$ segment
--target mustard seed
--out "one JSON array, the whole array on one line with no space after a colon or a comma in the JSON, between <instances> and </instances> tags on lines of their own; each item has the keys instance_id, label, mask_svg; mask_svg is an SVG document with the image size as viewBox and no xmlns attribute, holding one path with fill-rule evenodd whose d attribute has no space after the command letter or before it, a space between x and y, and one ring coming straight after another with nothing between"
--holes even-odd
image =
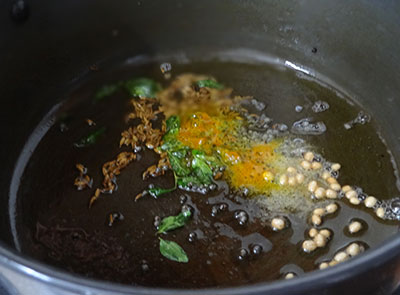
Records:
<instances>
[{"instance_id":1,"label":"mustard seed","mask_svg":"<svg viewBox=\"0 0 400 295\"><path fill-rule=\"evenodd\" d=\"M306 170L310 170L311 168L311 163L307 161L306 162L305 160L301 162L301 164L302 168Z\"/></svg>"},{"instance_id":2,"label":"mustard seed","mask_svg":"<svg viewBox=\"0 0 400 295\"><path fill-rule=\"evenodd\" d=\"M325 209L323 208L317 208L313 210L313 214L316 215L321 216L325 214Z\"/></svg>"},{"instance_id":3,"label":"mustard seed","mask_svg":"<svg viewBox=\"0 0 400 295\"><path fill-rule=\"evenodd\" d=\"M325 189L321 187L320 187L316 189L314 193L315 197L318 199L323 199L321 198L325 197L326 193Z\"/></svg>"},{"instance_id":4,"label":"mustard seed","mask_svg":"<svg viewBox=\"0 0 400 295\"><path fill-rule=\"evenodd\" d=\"M297 183L296 178L292 176L291 175L288 179L288 184L291 186L295 186Z\"/></svg>"},{"instance_id":5,"label":"mustard seed","mask_svg":"<svg viewBox=\"0 0 400 295\"><path fill-rule=\"evenodd\" d=\"M322 175L322 179L327 180L330 176L331 178L331 174L327 171L324 171Z\"/></svg>"},{"instance_id":6,"label":"mustard seed","mask_svg":"<svg viewBox=\"0 0 400 295\"><path fill-rule=\"evenodd\" d=\"M329 266L334 266L339 263L338 261L334 260L333 260L329 262Z\"/></svg>"},{"instance_id":7,"label":"mustard seed","mask_svg":"<svg viewBox=\"0 0 400 295\"><path fill-rule=\"evenodd\" d=\"M312 162L311 167L313 170L317 170L322 168L322 167L321 163L317 162Z\"/></svg>"},{"instance_id":8,"label":"mustard seed","mask_svg":"<svg viewBox=\"0 0 400 295\"><path fill-rule=\"evenodd\" d=\"M325 268L329 267L329 264L327 262L323 262L319 265L319 269L327 269Z\"/></svg>"},{"instance_id":9,"label":"mustard seed","mask_svg":"<svg viewBox=\"0 0 400 295\"><path fill-rule=\"evenodd\" d=\"M318 230L316 228L312 228L308 231L310 232L308 233L311 238L313 238L318 234Z\"/></svg>"},{"instance_id":10,"label":"mustard seed","mask_svg":"<svg viewBox=\"0 0 400 295\"><path fill-rule=\"evenodd\" d=\"M375 197L371 196L367 197L364 201L364 205L368 208L370 208L374 207L377 202L377 199Z\"/></svg>"},{"instance_id":11,"label":"mustard seed","mask_svg":"<svg viewBox=\"0 0 400 295\"><path fill-rule=\"evenodd\" d=\"M334 203L332 203L328 205L325 208L326 212L329 214L335 213L337 211L338 207L338 205Z\"/></svg>"},{"instance_id":12,"label":"mustard seed","mask_svg":"<svg viewBox=\"0 0 400 295\"><path fill-rule=\"evenodd\" d=\"M361 223L357 221L354 221L350 223L348 227L349 232L352 234L359 232L362 228L362 224Z\"/></svg>"},{"instance_id":13,"label":"mustard seed","mask_svg":"<svg viewBox=\"0 0 400 295\"><path fill-rule=\"evenodd\" d=\"M318 187L318 185L316 181L311 181L308 185L308 190L312 193L314 193Z\"/></svg>"},{"instance_id":14,"label":"mustard seed","mask_svg":"<svg viewBox=\"0 0 400 295\"><path fill-rule=\"evenodd\" d=\"M353 243L349 245L346 249L346 253L351 256L355 256L359 254L361 251L360 252L360 247L357 243Z\"/></svg>"},{"instance_id":15,"label":"mustard seed","mask_svg":"<svg viewBox=\"0 0 400 295\"><path fill-rule=\"evenodd\" d=\"M291 273L287 273L285 276L285 279L291 279L295 277L295 274L290 272Z\"/></svg>"},{"instance_id":16,"label":"mustard seed","mask_svg":"<svg viewBox=\"0 0 400 295\"><path fill-rule=\"evenodd\" d=\"M335 191L337 192L341 190L341 188L340 184L336 183L332 183L331 185L330 183L330 188Z\"/></svg>"},{"instance_id":17,"label":"mustard seed","mask_svg":"<svg viewBox=\"0 0 400 295\"><path fill-rule=\"evenodd\" d=\"M320 225L322 222L322 220L320 216L318 215L312 215L311 220L314 225Z\"/></svg>"},{"instance_id":18,"label":"mustard seed","mask_svg":"<svg viewBox=\"0 0 400 295\"><path fill-rule=\"evenodd\" d=\"M326 237L320 233L316 235L313 240L314 240L314 241L318 248L319 247L324 247L326 244Z\"/></svg>"},{"instance_id":19,"label":"mustard seed","mask_svg":"<svg viewBox=\"0 0 400 295\"><path fill-rule=\"evenodd\" d=\"M351 197L349 200L351 204L356 205L358 205L362 202L356 197Z\"/></svg>"},{"instance_id":20,"label":"mustard seed","mask_svg":"<svg viewBox=\"0 0 400 295\"><path fill-rule=\"evenodd\" d=\"M318 233L324 236L328 239L331 237L331 232L327 229L323 229Z\"/></svg>"},{"instance_id":21,"label":"mustard seed","mask_svg":"<svg viewBox=\"0 0 400 295\"><path fill-rule=\"evenodd\" d=\"M298 184L300 184L304 182L305 178L303 174L299 173L297 174L296 175L296 180Z\"/></svg>"},{"instance_id":22,"label":"mustard seed","mask_svg":"<svg viewBox=\"0 0 400 295\"><path fill-rule=\"evenodd\" d=\"M342 251L340 252L339 252L334 256L334 260L338 262L342 262L348 259L348 254L346 252Z\"/></svg>"},{"instance_id":23,"label":"mustard seed","mask_svg":"<svg viewBox=\"0 0 400 295\"><path fill-rule=\"evenodd\" d=\"M337 197L337 193L336 191L331 189L327 189L326 192L326 194L327 198L332 199L336 199Z\"/></svg>"},{"instance_id":24,"label":"mustard seed","mask_svg":"<svg viewBox=\"0 0 400 295\"><path fill-rule=\"evenodd\" d=\"M338 182L337 181L336 178L330 176L330 178L329 176L326 180L329 184L333 184Z\"/></svg>"},{"instance_id":25,"label":"mustard seed","mask_svg":"<svg viewBox=\"0 0 400 295\"><path fill-rule=\"evenodd\" d=\"M343 193L347 193L348 191L352 190L351 186L347 185L343 186L342 189Z\"/></svg>"},{"instance_id":26,"label":"mustard seed","mask_svg":"<svg viewBox=\"0 0 400 295\"><path fill-rule=\"evenodd\" d=\"M339 163L336 163L332 164L331 168L333 171L337 171L340 170L341 166Z\"/></svg>"},{"instance_id":27,"label":"mustard seed","mask_svg":"<svg viewBox=\"0 0 400 295\"><path fill-rule=\"evenodd\" d=\"M312 162L314 159L314 154L311 152L306 152L304 155L304 159L309 162Z\"/></svg>"},{"instance_id":28,"label":"mustard seed","mask_svg":"<svg viewBox=\"0 0 400 295\"><path fill-rule=\"evenodd\" d=\"M376 214L378 217L383 219L385 214L385 210L384 209L380 207L380 209L379 207L376 211Z\"/></svg>"},{"instance_id":29,"label":"mustard seed","mask_svg":"<svg viewBox=\"0 0 400 295\"><path fill-rule=\"evenodd\" d=\"M288 178L286 174L284 174L280 176L279 181L280 185L286 185L288 181Z\"/></svg>"},{"instance_id":30,"label":"mustard seed","mask_svg":"<svg viewBox=\"0 0 400 295\"><path fill-rule=\"evenodd\" d=\"M271 226L272 226L274 230L279 231L285 228L286 224L284 219L280 218L273 218L271 222Z\"/></svg>"},{"instance_id":31,"label":"mustard seed","mask_svg":"<svg viewBox=\"0 0 400 295\"><path fill-rule=\"evenodd\" d=\"M345 194L346 198L349 199L356 197L357 197L357 195L356 191L351 189L352 190L347 191Z\"/></svg>"},{"instance_id":32,"label":"mustard seed","mask_svg":"<svg viewBox=\"0 0 400 295\"><path fill-rule=\"evenodd\" d=\"M313 251L317 248L317 246L315 242L311 240L305 240L302 245L303 250L308 253L309 253Z\"/></svg>"}]
</instances>

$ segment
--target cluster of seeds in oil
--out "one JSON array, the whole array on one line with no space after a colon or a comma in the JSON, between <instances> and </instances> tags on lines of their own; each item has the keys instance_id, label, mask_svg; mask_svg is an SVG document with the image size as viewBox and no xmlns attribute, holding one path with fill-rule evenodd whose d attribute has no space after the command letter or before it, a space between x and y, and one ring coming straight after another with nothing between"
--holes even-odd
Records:
<instances>
[{"instance_id":1,"label":"cluster of seeds in oil","mask_svg":"<svg viewBox=\"0 0 400 295\"><path fill-rule=\"evenodd\" d=\"M388 214L388 208L385 208L383 202L377 200L375 197L366 195L360 188L347 185L341 186L337 179L341 165L338 163L331 163L327 162L323 164L320 157L315 155L313 152L309 151L304 153L300 165L304 172L300 171L294 167L290 166L287 169L286 173L282 174L279 179L279 184L293 186L302 184L305 180L305 173L311 171L318 172L318 179L313 179L306 184L309 192L312 198L317 200L332 199L339 199L345 197L353 205L365 204L365 207L373 209L378 217L382 219L398 219L398 216L392 216Z\"/></svg>"},{"instance_id":2,"label":"cluster of seeds in oil","mask_svg":"<svg viewBox=\"0 0 400 295\"><path fill-rule=\"evenodd\" d=\"M318 248L322 248L325 247L331 238L332 234L330 230L329 229L325 229L317 230L319 229L313 227L309 230L308 234L310 238L310 239L305 240L302 244L303 251L307 253L311 253L312 252Z\"/></svg>"},{"instance_id":3,"label":"cluster of seeds in oil","mask_svg":"<svg viewBox=\"0 0 400 295\"><path fill-rule=\"evenodd\" d=\"M365 251L365 248L361 243L353 242L344 249L337 252L334 256L332 260L323 262L319 265L319 269L324 269L328 267L333 266L339 263L346 261L350 258L356 256L361 253Z\"/></svg>"},{"instance_id":4,"label":"cluster of seeds in oil","mask_svg":"<svg viewBox=\"0 0 400 295\"><path fill-rule=\"evenodd\" d=\"M303 183L305 179L305 176L301 173L298 172L297 169L291 166L289 167L288 167L286 173L281 175L279 179L279 183L280 185L284 185L295 186Z\"/></svg>"},{"instance_id":5,"label":"cluster of seeds in oil","mask_svg":"<svg viewBox=\"0 0 400 295\"><path fill-rule=\"evenodd\" d=\"M334 214L338 209L338 205L335 203L330 203L332 204L328 204L325 208L317 208L313 210L311 217L311 223L315 226L320 226L323 222L323 221L322 217L329 214Z\"/></svg>"}]
</instances>

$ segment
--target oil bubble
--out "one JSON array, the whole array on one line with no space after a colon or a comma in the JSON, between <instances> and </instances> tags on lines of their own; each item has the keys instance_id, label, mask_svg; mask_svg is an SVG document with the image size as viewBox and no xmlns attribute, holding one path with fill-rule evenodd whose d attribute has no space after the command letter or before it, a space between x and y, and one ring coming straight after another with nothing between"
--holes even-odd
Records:
<instances>
[{"instance_id":1,"label":"oil bubble","mask_svg":"<svg viewBox=\"0 0 400 295\"><path fill-rule=\"evenodd\" d=\"M330 107L328 103L324 101L319 100L317 101L316 101L312 107L313 112L318 113L323 112L329 109L329 107Z\"/></svg>"},{"instance_id":2,"label":"oil bubble","mask_svg":"<svg viewBox=\"0 0 400 295\"><path fill-rule=\"evenodd\" d=\"M321 121L313 123L310 118L305 118L300 120L293 123L291 130L291 132L295 134L306 135L320 135L324 133L327 129L325 124Z\"/></svg>"}]
</instances>

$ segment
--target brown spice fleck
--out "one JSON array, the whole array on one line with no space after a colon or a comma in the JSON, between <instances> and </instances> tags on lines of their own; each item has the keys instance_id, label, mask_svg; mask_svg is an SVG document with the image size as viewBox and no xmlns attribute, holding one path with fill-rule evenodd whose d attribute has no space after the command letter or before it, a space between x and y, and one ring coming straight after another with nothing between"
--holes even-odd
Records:
<instances>
[{"instance_id":1,"label":"brown spice fleck","mask_svg":"<svg viewBox=\"0 0 400 295\"><path fill-rule=\"evenodd\" d=\"M84 189L86 188L90 188L92 187L93 179L90 178L87 174L87 168L83 165L77 162L76 167L80 173L79 172L79 176L75 178L74 183L74 184L77 188L79 191Z\"/></svg>"},{"instance_id":2,"label":"brown spice fleck","mask_svg":"<svg viewBox=\"0 0 400 295\"><path fill-rule=\"evenodd\" d=\"M95 126L96 124L94 121L88 118L87 117L86 122L89 126Z\"/></svg>"}]
</instances>

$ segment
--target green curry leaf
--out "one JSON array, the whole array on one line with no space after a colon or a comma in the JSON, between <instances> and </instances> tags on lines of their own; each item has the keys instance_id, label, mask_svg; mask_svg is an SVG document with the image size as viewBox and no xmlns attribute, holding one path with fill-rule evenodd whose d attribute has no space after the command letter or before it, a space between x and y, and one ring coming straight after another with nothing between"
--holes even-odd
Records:
<instances>
[{"instance_id":1,"label":"green curry leaf","mask_svg":"<svg viewBox=\"0 0 400 295\"><path fill-rule=\"evenodd\" d=\"M180 118L177 116L170 116L166 121L166 133L174 134L178 133L180 126Z\"/></svg>"},{"instance_id":2,"label":"green curry leaf","mask_svg":"<svg viewBox=\"0 0 400 295\"><path fill-rule=\"evenodd\" d=\"M204 80L200 80L196 82L196 85L201 88L204 87L212 88L220 90L224 88L224 86L223 85L219 83L214 80L208 79Z\"/></svg>"},{"instance_id":3,"label":"green curry leaf","mask_svg":"<svg viewBox=\"0 0 400 295\"><path fill-rule=\"evenodd\" d=\"M176 242L165 240L159 238L160 242L159 244L160 252L163 256L170 260L182 263L187 263L189 260L186 253L185 252Z\"/></svg>"},{"instance_id":4,"label":"green curry leaf","mask_svg":"<svg viewBox=\"0 0 400 295\"><path fill-rule=\"evenodd\" d=\"M159 84L152 80L147 78L135 78L137 79L133 79L126 81L125 80L124 87L132 96L136 97L145 98L143 97L150 98L154 98L159 91L161 90L161 86Z\"/></svg>"},{"instance_id":5,"label":"green curry leaf","mask_svg":"<svg viewBox=\"0 0 400 295\"><path fill-rule=\"evenodd\" d=\"M87 147L85 146L93 145L98 139L105 131L106 130L105 127L103 127L99 129L80 139L78 142L74 143L74 146L78 148Z\"/></svg>"},{"instance_id":6,"label":"green curry leaf","mask_svg":"<svg viewBox=\"0 0 400 295\"><path fill-rule=\"evenodd\" d=\"M176 153L168 153L168 157L173 171L174 171L176 175L180 177L189 175L191 171L187 164L186 158L182 157L183 158L179 157Z\"/></svg>"},{"instance_id":7,"label":"green curry leaf","mask_svg":"<svg viewBox=\"0 0 400 295\"><path fill-rule=\"evenodd\" d=\"M95 96L93 102L95 103L100 101L109 96L110 96L116 92L120 87L120 85L118 84L109 84L102 86L95 94Z\"/></svg>"},{"instance_id":8,"label":"green curry leaf","mask_svg":"<svg viewBox=\"0 0 400 295\"><path fill-rule=\"evenodd\" d=\"M203 184L208 184L212 183L213 178L213 174L212 170L207 163L204 157L204 155L193 149L192 153L193 157L191 165L195 174L199 181Z\"/></svg>"},{"instance_id":9,"label":"green curry leaf","mask_svg":"<svg viewBox=\"0 0 400 295\"><path fill-rule=\"evenodd\" d=\"M202 184L204 184L195 176L184 176L186 177L182 177L178 178L177 183L179 187L181 187L185 188L191 185L199 186Z\"/></svg>"},{"instance_id":10,"label":"green curry leaf","mask_svg":"<svg viewBox=\"0 0 400 295\"><path fill-rule=\"evenodd\" d=\"M155 188L148 189L147 191L152 197L156 198L164 194L174 191L177 188L171 188L165 189L157 187L153 187Z\"/></svg>"},{"instance_id":11,"label":"green curry leaf","mask_svg":"<svg viewBox=\"0 0 400 295\"><path fill-rule=\"evenodd\" d=\"M164 218L161 222L157 233L162 233L176 229L184 226L190 218L191 216L191 210L187 210L182 212L176 216L171 216Z\"/></svg>"}]
</instances>

